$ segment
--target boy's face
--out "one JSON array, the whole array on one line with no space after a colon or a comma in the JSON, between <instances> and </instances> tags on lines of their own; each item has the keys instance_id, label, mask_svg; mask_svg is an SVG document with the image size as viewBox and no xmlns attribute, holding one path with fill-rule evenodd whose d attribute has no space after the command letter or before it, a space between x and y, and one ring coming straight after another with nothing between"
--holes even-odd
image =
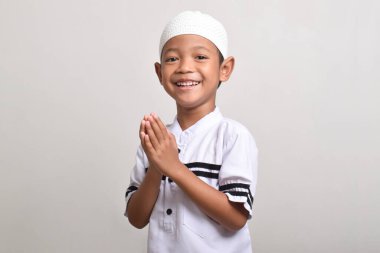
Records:
<instances>
[{"instance_id":1,"label":"boy's face","mask_svg":"<svg viewBox=\"0 0 380 253\"><path fill-rule=\"evenodd\" d=\"M180 35L170 39L165 45L162 51L161 64L155 63L156 72L161 83L168 94L175 99L177 105L183 108L192 109L204 106L209 106L214 107L216 94L219 82L227 80L223 74L223 64L225 63L220 64L219 59L219 52L215 45L209 40L197 35Z\"/></svg>"}]
</instances>

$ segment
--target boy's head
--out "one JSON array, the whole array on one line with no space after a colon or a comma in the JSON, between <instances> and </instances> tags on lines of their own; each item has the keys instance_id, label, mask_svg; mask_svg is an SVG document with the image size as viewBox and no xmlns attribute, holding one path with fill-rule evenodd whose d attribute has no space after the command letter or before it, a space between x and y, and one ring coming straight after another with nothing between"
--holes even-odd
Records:
<instances>
[{"instance_id":1,"label":"boy's head","mask_svg":"<svg viewBox=\"0 0 380 253\"><path fill-rule=\"evenodd\" d=\"M234 64L234 57L227 57L227 46L228 48L227 34L222 24L211 16L202 13L198 11L185 11L173 18L166 26L161 36L159 48L160 62L155 64L156 72L161 83L169 95L175 99L178 105L182 105L186 107L202 105L198 103L215 103L215 99L216 91L220 83L227 80L232 72Z\"/></svg>"}]
</instances>

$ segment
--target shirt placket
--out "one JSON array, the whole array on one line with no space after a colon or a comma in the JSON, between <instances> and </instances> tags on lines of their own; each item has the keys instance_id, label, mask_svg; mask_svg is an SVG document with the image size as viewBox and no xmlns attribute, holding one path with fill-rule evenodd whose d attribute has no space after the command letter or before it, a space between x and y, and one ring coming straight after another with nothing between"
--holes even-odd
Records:
<instances>
[{"instance_id":1,"label":"shirt placket","mask_svg":"<svg viewBox=\"0 0 380 253\"><path fill-rule=\"evenodd\" d=\"M164 195L165 193L164 202L164 230L168 233L173 233L175 230L176 219L178 218L177 213L177 208L178 206L175 200L176 187L174 183L172 182L170 178L166 178L166 181L164 185ZM180 161L183 162L186 146L189 140L190 136L189 132L182 132L177 139L177 143Z\"/></svg>"},{"instance_id":2,"label":"shirt placket","mask_svg":"<svg viewBox=\"0 0 380 253\"><path fill-rule=\"evenodd\" d=\"M164 231L168 233L173 233L175 229L176 207L175 209L174 193L171 184L168 178L165 178L166 181L164 185L164 195L165 193L164 202L164 221L163 223L164 227Z\"/></svg>"},{"instance_id":3,"label":"shirt placket","mask_svg":"<svg viewBox=\"0 0 380 253\"><path fill-rule=\"evenodd\" d=\"M190 133L186 131L180 134L177 141L179 156L180 161L183 162L184 157L185 155L185 151L187 144L189 141L190 137Z\"/></svg>"}]
</instances>

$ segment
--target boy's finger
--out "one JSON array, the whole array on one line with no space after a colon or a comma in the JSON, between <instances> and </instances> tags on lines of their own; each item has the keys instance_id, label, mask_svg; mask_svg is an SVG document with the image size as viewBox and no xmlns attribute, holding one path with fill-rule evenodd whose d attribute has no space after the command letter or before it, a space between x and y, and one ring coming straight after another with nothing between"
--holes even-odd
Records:
<instances>
[{"instance_id":1,"label":"boy's finger","mask_svg":"<svg viewBox=\"0 0 380 253\"><path fill-rule=\"evenodd\" d=\"M177 146L176 138L175 138L174 134L172 134L168 129L167 132L170 140L173 144L173 145Z\"/></svg>"},{"instance_id":2,"label":"boy's finger","mask_svg":"<svg viewBox=\"0 0 380 253\"><path fill-rule=\"evenodd\" d=\"M141 132L145 132L145 122L143 119L140 124L139 132L141 135ZM141 140L141 137L140 138Z\"/></svg>"},{"instance_id":3,"label":"boy's finger","mask_svg":"<svg viewBox=\"0 0 380 253\"><path fill-rule=\"evenodd\" d=\"M148 155L150 154L152 149L152 145L149 139L149 136L143 132L140 132L141 145L142 145L144 152Z\"/></svg>"},{"instance_id":4,"label":"boy's finger","mask_svg":"<svg viewBox=\"0 0 380 253\"><path fill-rule=\"evenodd\" d=\"M154 153L154 148L151 142L151 140L149 136L147 135L145 135L144 138L144 146L145 146L144 150L147 154L148 156L152 154L153 151Z\"/></svg>"},{"instance_id":5,"label":"boy's finger","mask_svg":"<svg viewBox=\"0 0 380 253\"><path fill-rule=\"evenodd\" d=\"M167 129L166 127L161 120L157 115L158 114L153 113L152 115L153 117L157 123L159 127L160 128L164 138L167 136Z\"/></svg>"},{"instance_id":6,"label":"boy's finger","mask_svg":"<svg viewBox=\"0 0 380 253\"><path fill-rule=\"evenodd\" d=\"M142 130L141 132L140 130L139 135L141 142L143 141L145 134Z\"/></svg>"},{"instance_id":7,"label":"boy's finger","mask_svg":"<svg viewBox=\"0 0 380 253\"><path fill-rule=\"evenodd\" d=\"M147 135L143 132L140 132L140 138L142 149L143 147L144 152L147 152L147 148L145 142L145 135Z\"/></svg>"},{"instance_id":8,"label":"boy's finger","mask_svg":"<svg viewBox=\"0 0 380 253\"><path fill-rule=\"evenodd\" d=\"M152 144L153 148L157 148L159 144L159 143L155 134L152 128L150 121L146 121L145 125L146 127L146 132L149 137L150 143Z\"/></svg>"},{"instance_id":9,"label":"boy's finger","mask_svg":"<svg viewBox=\"0 0 380 253\"><path fill-rule=\"evenodd\" d=\"M150 116L148 117L150 124L151 122L151 126L154 132L156 137L159 142L163 139L163 135L162 131L157 122L154 118L155 117Z\"/></svg>"}]
</instances>

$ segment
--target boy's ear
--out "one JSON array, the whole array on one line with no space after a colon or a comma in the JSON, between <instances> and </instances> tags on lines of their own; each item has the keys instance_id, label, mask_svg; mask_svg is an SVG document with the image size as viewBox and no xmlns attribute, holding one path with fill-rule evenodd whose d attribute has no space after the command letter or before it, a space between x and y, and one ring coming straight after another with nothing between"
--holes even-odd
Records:
<instances>
[{"instance_id":1,"label":"boy's ear","mask_svg":"<svg viewBox=\"0 0 380 253\"><path fill-rule=\"evenodd\" d=\"M153 65L155 66L155 71L158 78L161 84L162 84L162 79L161 68L161 64L157 62Z\"/></svg>"},{"instance_id":2,"label":"boy's ear","mask_svg":"<svg viewBox=\"0 0 380 253\"><path fill-rule=\"evenodd\" d=\"M231 75L233 71L234 67L235 61L234 57L231 56L224 60L220 67L220 81L223 82L227 81Z\"/></svg>"}]
</instances>

